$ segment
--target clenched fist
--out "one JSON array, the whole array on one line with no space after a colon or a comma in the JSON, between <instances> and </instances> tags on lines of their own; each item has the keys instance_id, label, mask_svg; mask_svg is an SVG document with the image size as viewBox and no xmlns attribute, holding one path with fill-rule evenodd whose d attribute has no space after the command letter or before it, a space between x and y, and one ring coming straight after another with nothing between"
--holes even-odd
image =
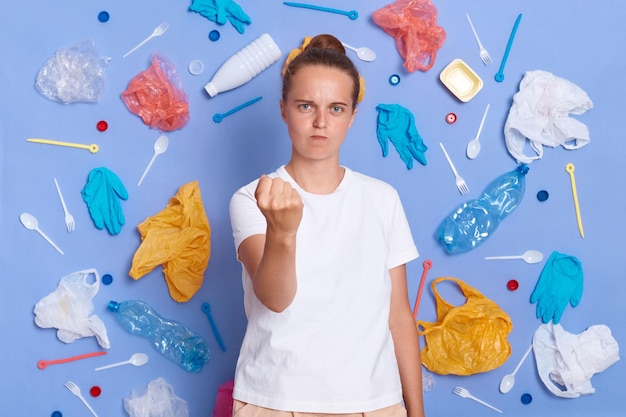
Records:
<instances>
[{"instance_id":1,"label":"clenched fist","mask_svg":"<svg viewBox=\"0 0 626 417\"><path fill-rule=\"evenodd\" d=\"M272 178L263 175L259 180L255 193L255 197L257 201L257 205L266 219L268 225L268 229L276 232L295 235L303 215L303 202L298 192L287 182L278 177Z\"/></svg>"}]
</instances>

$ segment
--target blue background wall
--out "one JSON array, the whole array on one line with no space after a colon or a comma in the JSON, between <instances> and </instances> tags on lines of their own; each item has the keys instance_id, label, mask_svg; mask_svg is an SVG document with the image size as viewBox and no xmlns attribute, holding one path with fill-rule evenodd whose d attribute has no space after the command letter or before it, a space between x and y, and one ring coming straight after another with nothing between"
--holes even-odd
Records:
<instances>
[{"instance_id":1,"label":"blue background wall","mask_svg":"<svg viewBox=\"0 0 626 417\"><path fill-rule=\"evenodd\" d=\"M484 256L514 254L537 248L547 257L553 250L579 257L583 265L586 286L580 306L566 309L561 323L567 331L578 334L593 324L607 324L620 344L624 342L624 294L623 239L624 183L620 164L624 160L623 115L626 4L615 0L592 6L588 1L434 1L447 36L431 71L407 73L392 38L371 21L371 13L390 1L317 1L321 5L360 12L355 22L344 16L287 7L279 1L239 1L253 23L240 35L229 23L221 27L188 9L189 1L33 1L25 5L10 1L0 15L2 54L0 65L0 182L1 186L0 225L2 287L0 325L2 330L0 390L6 415L48 416L56 409L68 416L88 414L83 405L63 385L69 378L78 384L98 415L123 416L122 398L161 375L189 405L191 417L212 414L218 386L231 378L245 327L239 265L235 259L228 213L228 199L238 187L288 161L290 146L279 112L280 74L283 58L246 85L210 99L202 87L228 57L261 34L270 33L285 55L308 35L330 32L352 46L370 46L379 56L373 63L355 61L366 82L366 95L343 150L342 162L355 170L384 179L395 186L402 197L421 257L408 266L411 303L416 295L425 259L432 259L418 318L433 321L436 313L429 283L438 276L453 276L468 282L500 305L512 318L514 327L509 339L514 353L502 367L487 373L466 377L433 375L434 388L424 396L428 416L483 415L492 412L478 404L451 394L452 386L461 385L511 416L532 415L570 416L583 415L622 416L623 412L624 364L622 360L592 379L596 394L569 400L554 397L540 382L531 356L518 372L515 388L507 396L498 392L499 380L516 366L540 324L529 298L544 263L530 265L519 261L484 261ZM448 257L432 235L440 221L463 200L477 197L488 182L517 165L504 145L503 127L515 93L526 70L542 69L574 82L589 94L595 108L578 118L589 127L592 142L580 150L546 149L543 158L531 164L524 202L484 245L468 253ZM160 267L137 282L128 277L132 257L141 242L135 226L148 217L160 212L182 184L198 179L212 230L212 255L201 290L186 304L171 300ZM37 328L32 311L36 302L55 290L61 277L88 267L113 276L113 284L101 287L94 300L95 313L105 322L112 346L104 356L38 370L36 362L101 350L93 337L66 345L57 340L54 330ZM153 53L161 53L176 65L189 100L191 121L182 129L166 133L171 141L166 153L158 157L141 187L135 186L152 155L153 143L160 134L129 112L119 97L134 76L148 67ZM163 358L144 340L126 333L106 310L108 300L143 299L165 317L183 322L203 336L213 351L210 362L201 373L189 374ZM102 56L111 57L100 102L64 105L44 99L33 86L42 64L59 49L92 39ZM397 103L411 110L426 146L428 164L408 170L393 148L385 159L376 138L376 104ZM92 169L103 166L113 170L125 184L130 198L121 203L127 222L118 236L95 228L80 194ZM439 81L439 72L456 57L465 60L485 82L482 90L468 103L459 102ZM576 164L576 179L586 237L581 240L576 223L569 178L564 168L569 161ZM465 145L474 135L487 102L492 105L481 136L483 150L475 161L465 158ZM42 229L65 251L64 257L18 221L21 212L34 213ZM97 155L83 150L26 143L29 136L100 145ZM517 14L524 14L506 66L504 83L493 81ZM467 196L459 195L438 142L443 142L471 190ZM151 362L140 368L128 366L95 373L95 367L127 359L134 352L148 352ZM53 178L57 177L77 226L73 233L67 233ZM468 13L495 63L483 65L464 13ZM200 306L208 301L227 348L221 352ZM121 57L165 19L171 28L128 57ZM264 99L216 124L211 117L259 95ZM204 61L204 73L193 77L186 68L193 59ZM458 303L463 301L451 287L441 286L446 299ZM538 190L547 190L551 197L543 204L535 198ZM87 392L94 384L102 387L102 395L94 399ZM522 393L530 393L535 400L527 406L520 403ZM387 82L390 75L400 74L401 83L394 87ZM110 123L105 133L95 130L99 119ZM447 124L444 117L451 111L459 117L455 124ZM218 42L207 39L213 28L222 32ZM509 292L506 282L517 278L520 288ZM102 24L96 17L105 9L111 20Z\"/></svg>"}]
</instances>

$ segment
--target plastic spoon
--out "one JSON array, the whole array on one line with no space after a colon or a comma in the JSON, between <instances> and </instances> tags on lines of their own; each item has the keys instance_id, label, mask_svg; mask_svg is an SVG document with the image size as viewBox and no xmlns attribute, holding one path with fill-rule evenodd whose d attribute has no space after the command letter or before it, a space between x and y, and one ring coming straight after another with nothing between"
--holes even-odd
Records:
<instances>
[{"instance_id":1,"label":"plastic spoon","mask_svg":"<svg viewBox=\"0 0 626 417\"><path fill-rule=\"evenodd\" d=\"M140 186L145 177L155 160L157 156L163 153L167 150L168 144L168 137L162 134L156 141L154 145L154 154L148 165L145 170L140 179L137 186Z\"/></svg>"},{"instance_id":2,"label":"plastic spoon","mask_svg":"<svg viewBox=\"0 0 626 417\"><path fill-rule=\"evenodd\" d=\"M521 259L528 263L537 263L543 261L543 255L541 252L534 250L528 250L521 255L509 256L497 256L485 257L484 259L488 260L501 259Z\"/></svg>"},{"instance_id":3,"label":"plastic spoon","mask_svg":"<svg viewBox=\"0 0 626 417\"><path fill-rule=\"evenodd\" d=\"M148 356L144 353L135 353L126 361L124 361L115 363L94 369L98 371L119 366L129 364L136 366L140 366L145 365L148 361Z\"/></svg>"},{"instance_id":4,"label":"plastic spoon","mask_svg":"<svg viewBox=\"0 0 626 417\"><path fill-rule=\"evenodd\" d=\"M38 232L42 237L56 249L59 253L64 254L62 250L42 231L39 229L37 220L32 214L28 213L22 213L20 216L20 220L23 225L29 230L34 230Z\"/></svg>"},{"instance_id":5,"label":"plastic spoon","mask_svg":"<svg viewBox=\"0 0 626 417\"><path fill-rule=\"evenodd\" d=\"M486 108L483 115L482 119L477 132L475 138L468 143L466 151L466 154L469 159L473 159L477 157L481 149L481 145L480 144L479 139L490 105L491 104L487 104Z\"/></svg>"},{"instance_id":6,"label":"plastic spoon","mask_svg":"<svg viewBox=\"0 0 626 417\"><path fill-rule=\"evenodd\" d=\"M376 53L371 49L367 47L362 47L356 48L342 42L342 44L344 47L353 51L357 54L358 58L362 60L363 61L370 62L375 60L376 58Z\"/></svg>"},{"instance_id":7,"label":"plastic spoon","mask_svg":"<svg viewBox=\"0 0 626 417\"><path fill-rule=\"evenodd\" d=\"M499 388L500 392L504 394L508 393L513 387L515 382L515 375L518 370L532 350L532 344L526 352L520 361L511 373L504 376L501 381Z\"/></svg>"}]
</instances>

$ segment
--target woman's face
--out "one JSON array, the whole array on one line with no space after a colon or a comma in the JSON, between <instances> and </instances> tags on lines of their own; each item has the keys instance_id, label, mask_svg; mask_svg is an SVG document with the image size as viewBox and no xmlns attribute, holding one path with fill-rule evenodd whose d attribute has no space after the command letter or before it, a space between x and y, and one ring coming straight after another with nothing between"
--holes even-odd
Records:
<instances>
[{"instance_id":1,"label":"woman's face","mask_svg":"<svg viewBox=\"0 0 626 417\"><path fill-rule=\"evenodd\" d=\"M286 100L281 102L281 115L287 125L293 151L292 159L302 159L319 161L333 159L338 161L339 149L345 138L348 130L352 123L357 110L353 108L352 94L353 82L350 76L344 72L335 68L314 65L302 67L296 72L291 81L291 87L286 96Z\"/></svg>"}]
</instances>

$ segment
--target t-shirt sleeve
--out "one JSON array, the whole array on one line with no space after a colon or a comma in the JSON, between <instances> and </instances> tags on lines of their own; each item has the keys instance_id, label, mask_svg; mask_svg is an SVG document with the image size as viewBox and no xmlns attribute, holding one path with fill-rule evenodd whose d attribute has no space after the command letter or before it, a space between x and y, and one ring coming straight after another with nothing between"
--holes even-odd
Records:
<instances>
[{"instance_id":1,"label":"t-shirt sleeve","mask_svg":"<svg viewBox=\"0 0 626 417\"><path fill-rule=\"evenodd\" d=\"M417 258L419 253L413 239L409 224L405 212L398 194L394 192L395 198L392 210L392 217L390 233L390 248L387 263L389 269L399 266Z\"/></svg>"},{"instance_id":2,"label":"t-shirt sleeve","mask_svg":"<svg viewBox=\"0 0 626 417\"><path fill-rule=\"evenodd\" d=\"M259 210L254 196L254 192L258 180L236 191L230 200L229 209L234 241L236 250L238 251L239 246L244 240L253 235L266 233L267 226L265 218Z\"/></svg>"}]
</instances>

